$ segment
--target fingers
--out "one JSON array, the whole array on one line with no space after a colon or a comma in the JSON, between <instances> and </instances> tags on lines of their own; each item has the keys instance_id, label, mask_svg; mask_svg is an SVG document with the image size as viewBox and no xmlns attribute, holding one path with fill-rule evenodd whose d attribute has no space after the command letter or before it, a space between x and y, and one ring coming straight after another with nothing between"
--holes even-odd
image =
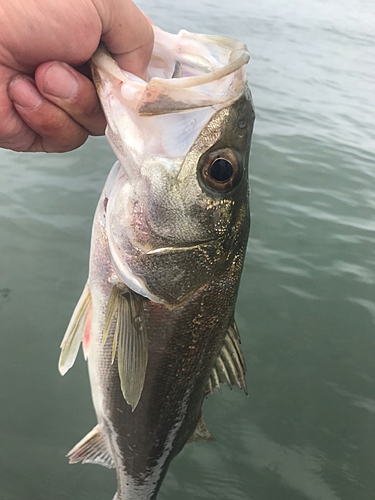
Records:
<instances>
[{"instance_id":1,"label":"fingers","mask_svg":"<svg viewBox=\"0 0 375 500\"><path fill-rule=\"evenodd\" d=\"M62 152L69 151L78 147L84 143L88 135L87 131L76 122L63 110L47 100L39 92L31 78L24 76L18 76L9 85L9 95L13 102L14 107L23 123L22 128L22 137L19 132L13 135L13 141L15 144L12 149L19 151L36 152L36 151L55 152Z\"/></svg>"},{"instance_id":2,"label":"fingers","mask_svg":"<svg viewBox=\"0 0 375 500\"><path fill-rule=\"evenodd\" d=\"M131 0L91 0L87 3L77 3L88 11L85 16L77 15L66 47L59 42L56 48L53 44L56 40L55 33L33 39L33 46L16 45L12 42L9 48L11 64L8 59L0 65L0 146L18 151L37 151L60 152L69 151L78 147L87 139L88 134L96 135L104 133L105 121L93 83L66 63L45 62L38 67L35 73L35 81L31 76L38 62L51 58L56 59L62 46L65 60L72 61L72 54L68 51L74 46L75 60L80 61L86 60L96 48L101 33L103 40L121 67L141 77L145 78L153 46L153 31L149 21ZM75 29L76 23L84 29L90 27L89 31ZM85 50L77 50L77 38L80 40L78 47ZM19 72L27 72L29 76L24 75ZM74 19L69 19L70 27ZM37 54L33 59L30 54ZM14 50L17 57L12 56Z\"/></svg>"},{"instance_id":3,"label":"fingers","mask_svg":"<svg viewBox=\"0 0 375 500\"><path fill-rule=\"evenodd\" d=\"M36 72L35 77L36 85L43 96L63 110L75 121L87 130L90 135L103 135L105 130L106 122L94 85L89 79L65 63L55 62L48 62L39 66Z\"/></svg>"},{"instance_id":4,"label":"fingers","mask_svg":"<svg viewBox=\"0 0 375 500\"><path fill-rule=\"evenodd\" d=\"M0 146L4 148L18 150L17 145L21 145L21 151L30 144L30 139L28 136L28 127L24 123L16 111L8 95L8 83L17 75L16 71L0 66Z\"/></svg>"},{"instance_id":5,"label":"fingers","mask_svg":"<svg viewBox=\"0 0 375 500\"><path fill-rule=\"evenodd\" d=\"M91 81L64 63L51 62L42 64L37 70L35 75L36 85L31 78L20 75L14 78L10 83L8 93L14 107L13 112L15 116L8 134L12 139L12 144L8 145L1 142L0 135L0 145L19 151L31 151L64 152L77 148L85 142L89 134L99 135L104 133L105 125L105 119L101 110L95 89Z\"/></svg>"},{"instance_id":6,"label":"fingers","mask_svg":"<svg viewBox=\"0 0 375 500\"><path fill-rule=\"evenodd\" d=\"M118 63L121 68L133 73L142 78L145 78L147 69L153 48L154 36L150 21L133 3L131 0L112 0L112 2L104 2L101 0L94 0L103 24L103 30L102 39L111 53Z\"/></svg>"}]
</instances>

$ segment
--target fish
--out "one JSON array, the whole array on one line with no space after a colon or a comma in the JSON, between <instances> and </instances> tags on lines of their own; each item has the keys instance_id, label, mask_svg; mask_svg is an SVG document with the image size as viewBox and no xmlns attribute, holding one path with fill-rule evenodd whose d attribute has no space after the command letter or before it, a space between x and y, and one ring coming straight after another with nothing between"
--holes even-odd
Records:
<instances>
[{"instance_id":1,"label":"fish","mask_svg":"<svg viewBox=\"0 0 375 500\"><path fill-rule=\"evenodd\" d=\"M154 26L155 42L146 81L120 68L103 45L99 47L91 62L94 82L107 120L106 136L118 159L109 174L95 213L92 232L88 279L71 319L61 345L59 369L63 376L74 363L81 344L88 367L97 424L68 454L70 463L96 463L116 470L117 490L114 500L155 500L170 463L187 442L213 439L203 420L202 407L205 398L224 383L247 392L245 376L246 368L234 312L250 227L248 165L255 110L244 72L250 54L242 42L228 38L188 33L184 29L175 36Z\"/></svg>"}]
</instances>

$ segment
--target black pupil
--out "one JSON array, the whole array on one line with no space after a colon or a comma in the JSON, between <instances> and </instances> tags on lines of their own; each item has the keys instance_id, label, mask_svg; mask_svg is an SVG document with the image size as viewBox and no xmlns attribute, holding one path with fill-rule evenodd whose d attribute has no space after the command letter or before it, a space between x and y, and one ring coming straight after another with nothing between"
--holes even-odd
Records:
<instances>
[{"instance_id":1,"label":"black pupil","mask_svg":"<svg viewBox=\"0 0 375 500\"><path fill-rule=\"evenodd\" d=\"M210 170L210 174L212 178L218 182L226 182L230 180L233 174L233 168L231 163L224 159L220 158L215 160L211 166Z\"/></svg>"}]
</instances>

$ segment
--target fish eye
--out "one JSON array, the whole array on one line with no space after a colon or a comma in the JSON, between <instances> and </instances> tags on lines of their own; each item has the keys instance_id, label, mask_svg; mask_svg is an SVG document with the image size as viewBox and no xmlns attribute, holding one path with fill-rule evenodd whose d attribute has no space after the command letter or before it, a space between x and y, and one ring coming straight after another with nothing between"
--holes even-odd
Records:
<instances>
[{"instance_id":1,"label":"fish eye","mask_svg":"<svg viewBox=\"0 0 375 500\"><path fill-rule=\"evenodd\" d=\"M239 156L234 150L228 148L225 148L214 151L212 151L202 156L198 170L198 178L202 187L221 193L225 193L231 191L234 187L238 185L242 175L242 168Z\"/></svg>"},{"instance_id":2,"label":"fish eye","mask_svg":"<svg viewBox=\"0 0 375 500\"><path fill-rule=\"evenodd\" d=\"M223 158L218 158L210 165L209 173L212 178L218 182L226 182L230 180L233 174L233 168L230 162Z\"/></svg>"}]
</instances>

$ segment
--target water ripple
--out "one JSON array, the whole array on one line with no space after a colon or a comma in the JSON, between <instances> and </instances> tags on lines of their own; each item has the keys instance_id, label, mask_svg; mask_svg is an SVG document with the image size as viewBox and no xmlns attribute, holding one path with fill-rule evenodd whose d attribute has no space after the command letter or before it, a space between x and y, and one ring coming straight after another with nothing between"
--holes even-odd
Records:
<instances>
[{"instance_id":1,"label":"water ripple","mask_svg":"<svg viewBox=\"0 0 375 500\"><path fill-rule=\"evenodd\" d=\"M254 425L248 425L244 431L243 435L244 443L248 453L248 459L254 467L266 471L271 474L280 476L283 482L308 499L313 500L340 500L340 498L325 481L323 475L323 471L324 457L321 452L308 447L303 448L298 446L290 447L284 446L274 441L268 436Z\"/></svg>"}]
</instances>

